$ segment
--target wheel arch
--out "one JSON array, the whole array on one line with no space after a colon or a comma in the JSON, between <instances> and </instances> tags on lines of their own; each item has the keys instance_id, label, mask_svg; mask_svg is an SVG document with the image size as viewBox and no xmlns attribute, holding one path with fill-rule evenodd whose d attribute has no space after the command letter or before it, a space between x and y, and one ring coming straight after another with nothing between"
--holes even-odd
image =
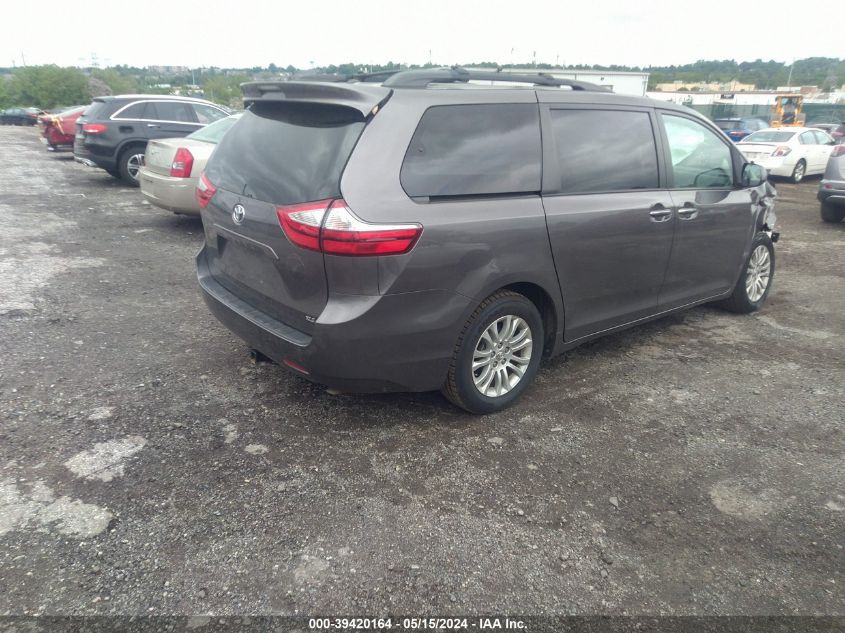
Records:
<instances>
[{"instance_id":1,"label":"wheel arch","mask_svg":"<svg viewBox=\"0 0 845 633\"><path fill-rule=\"evenodd\" d=\"M134 145L146 147L148 143L148 139L133 138L131 139L127 139L121 142L117 147L114 155L116 161L119 161L125 151L129 148Z\"/></svg>"},{"instance_id":2,"label":"wheel arch","mask_svg":"<svg viewBox=\"0 0 845 633\"><path fill-rule=\"evenodd\" d=\"M550 294L541 285L531 282L514 282L501 287L499 290L509 290L525 296L533 303L540 313L543 320L544 334L544 354L549 355L554 354L559 337L558 333L562 327L562 305L560 309Z\"/></svg>"}]
</instances>

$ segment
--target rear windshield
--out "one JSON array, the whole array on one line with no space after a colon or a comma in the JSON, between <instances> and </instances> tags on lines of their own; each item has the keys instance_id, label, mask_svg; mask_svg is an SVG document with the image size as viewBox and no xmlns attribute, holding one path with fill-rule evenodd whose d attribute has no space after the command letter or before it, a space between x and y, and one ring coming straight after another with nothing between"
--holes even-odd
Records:
<instances>
[{"instance_id":1,"label":"rear windshield","mask_svg":"<svg viewBox=\"0 0 845 633\"><path fill-rule=\"evenodd\" d=\"M780 131L765 130L753 133L745 138L743 142L747 143L764 142L787 142L796 133L791 131Z\"/></svg>"},{"instance_id":2,"label":"rear windshield","mask_svg":"<svg viewBox=\"0 0 845 633\"><path fill-rule=\"evenodd\" d=\"M208 164L205 174L216 187L274 204L292 204L335 197L339 197L340 175L364 126L363 117L358 111L343 107L314 104L286 104L256 103L249 108L229 133L223 137Z\"/></svg>"},{"instance_id":3,"label":"rear windshield","mask_svg":"<svg viewBox=\"0 0 845 633\"><path fill-rule=\"evenodd\" d=\"M189 134L187 138L206 142L216 144L220 142L224 135L235 123L242 116L238 114L221 119L202 128L191 134Z\"/></svg>"},{"instance_id":4,"label":"rear windshield","mask_svg":"<svg viewBox=\"0 0 845 633\"><path fill-rule=\"evenodd\" d=\"M741 121L729 120L716 120L715 123L721 130L726 131L735 130L740 128Z\"/></svg>"},{"instance_id":5,"label":"rear windshield","mask_svg":"<svg viewBox=\"0 0 845 633\"><path fill-rule=\"evenodd\" d=\"M107 102L95 100L84 110L82 116L89 120L102 117L108 110L111 105Z\"/></svg>"}]
</instances>

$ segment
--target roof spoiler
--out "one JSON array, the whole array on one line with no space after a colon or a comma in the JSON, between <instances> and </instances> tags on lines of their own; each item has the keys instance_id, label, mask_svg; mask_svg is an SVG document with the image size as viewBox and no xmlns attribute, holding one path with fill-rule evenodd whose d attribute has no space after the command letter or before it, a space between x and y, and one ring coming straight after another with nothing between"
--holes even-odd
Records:
<instances>
[{"instance_id":1,"label":"roof spoiler","mask_svg":"<svg viewBox=\"0 0 845 633\"><path fill-rule=\"evenodd\" d=\"M302 81L257 81L240 84L245 108L257 102L290 102L320 104L343 106L356 110L366 117L387 100L392 93L389 88L365 83L337 83Z\"/></svg>"},{"instance_id":2,"label":"roof spoiler","mask_svg":"<svg viewBox=\"0 0 845 633\"><path fill-rule=\"evenodd\" d=\"M457 67L403 71L392 75L383 82L383 86L393 88L424 88L432 84L443 83L465 83L472 80L521 83L528 83L537 86L568 87L578 91L605 92L613 92L607 87L581 81L558 78L545 73L512 73L499 69L491 71L481 70L469 70Z\"/></svg>"}]
</instances>

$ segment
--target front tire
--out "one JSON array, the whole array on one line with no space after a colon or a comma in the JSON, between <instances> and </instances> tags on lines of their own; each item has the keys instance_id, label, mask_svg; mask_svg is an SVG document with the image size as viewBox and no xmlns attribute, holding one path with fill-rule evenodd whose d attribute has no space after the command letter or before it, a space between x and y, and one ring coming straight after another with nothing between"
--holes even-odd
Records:
<instances>
[{"instance_id":1,"label":"front tire","mask_svg":"<svg viewBox=\"0 0 845 633\"><path fill-rule=\"evenodd\" d=\"M512 405L522 394L536 375L543 351L544 339L543 321L537 307L523 295L502 289L484 300L467 320L456 344L442 392L455 405L472 413L485 414L500 411Z\"/></svg>"},{"instance_id":2,"label":"front tire","mask_svg":"<svg viewBox=\"0 0 845 633\"><path fill-rule=\"evenodd\" d=\"M731 296L720 303L721 307L736 313L746 314L759 310L766 301L773 282L775 269L775 253L771 239L767 233L761 232L755 236L743 270Z\"/></svg>"},{"instance_id":3,"label":"front tire","mask_svg":"<svg viewBox=\"0 0 845 633\"><path fill-rule=\"evenodd\" d=\"M135 187L139 186L139 172L143 162L145 150L145 146L140 144L135 144L124 149L120 156L118 163L118 169L120 177L126 184Z\"/></svg>"},{"instance_id":4,"label":"front tire","mask_svg":"<svg viewBox=\"0 0 845 633\"><path fill-rule=\"evenodd\" d=\"M837 207L827 202L821 203L820 214L823 221L830 223L840 223L845 217L845 207Z\"/></svg>"},{"instance_id":5,"label":"front tire","mask_svg":"<svg viewBox=\"0 0 845 633\"><path fill-rule=\"evenodd\" d=\"M801 182L806 174L806 163L804 159L800 159L796 164L791 175L790 179L792 183L797 184Z\"/></svg>"}]
</instances>

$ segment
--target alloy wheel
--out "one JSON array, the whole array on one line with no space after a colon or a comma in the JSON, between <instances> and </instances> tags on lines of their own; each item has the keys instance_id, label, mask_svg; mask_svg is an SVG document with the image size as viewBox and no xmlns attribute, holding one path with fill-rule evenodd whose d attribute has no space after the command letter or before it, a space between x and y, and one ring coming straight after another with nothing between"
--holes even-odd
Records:
<instances>
[{"instance_id":1,"label":"alloy wheel","mask_svg":"<svg viewBox=\"0 0 845 633\"><path fill-rule=\"evenodd\" d=\"M532 333L529 325L523 318L513 315L507 315L496 319L481 333L474 350L472 364L472 375L475 386L482 395L489 397L498 397L509 393L521 380L532 358L533 346Z\"/></svg>"},{"instance_id":2,"label":"alloy wheel","mask_svg":"<svg viewBox=\"0 0 845 633\"><path fill-rule=\"evenodd\" d=\"M766 246L761 244L756 247L749 260L746 277L746 291L749 301L755 303L761 299L768 287L771 275L771 258L769 250Z\"/></svg>"},{"instance_id":3,"label":"alloy wheel","mask_svg":"<svg viewBox=\"0 0 845 633\"><path fill-rule=\"evenodd\" d=\"M144 161L144 154L134 154L129 157L127 161L127 171L130 176L133 180L138 180L138 176L140 169L143 165Z\"/></svg>"},{"instance_id":4,"label":"alloy wheel","mask_svg":"<svg viewBox=\"0 0 845 633\"><path fill-rule=\"evenodd\" d=\"M796 183L800 182L803 178L805 174L805 166L803 162L799 161L796 165L793 174L793 181Z\"/></svg>"}]
</instances>

